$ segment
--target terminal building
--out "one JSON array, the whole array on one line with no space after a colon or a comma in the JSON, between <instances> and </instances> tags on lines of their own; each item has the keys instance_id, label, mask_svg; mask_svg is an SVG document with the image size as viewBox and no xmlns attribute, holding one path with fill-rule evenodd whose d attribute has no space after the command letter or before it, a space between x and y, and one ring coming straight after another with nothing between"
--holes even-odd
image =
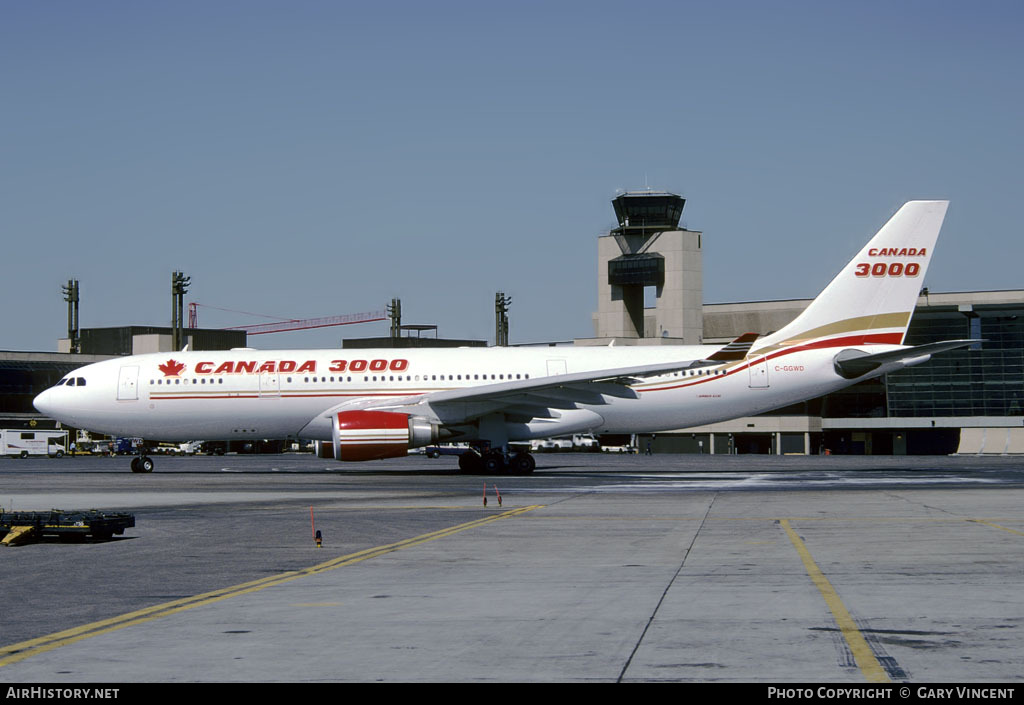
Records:
<instances>
[{"instance_id":1,"label":"terminal building","mask_svg":"<svg viewBox=\"0 0 1024 705\"><path fill-rule=\"evenodd\" d=\"M830 395L763 415L656 436L653 447L668 452L717 452L868 454L885 455L966 453L1003 454L1024 453L1024 291L933 293L924 290L918 301L905 341L909 346L954 339L979 338L985 341L977 345L936 355L928 362L855 385ZM704 305L705 343L726 343L747 331L765 334L778 329L805 308L811 300L793 300Z\"/></svg>"}]
</instances>

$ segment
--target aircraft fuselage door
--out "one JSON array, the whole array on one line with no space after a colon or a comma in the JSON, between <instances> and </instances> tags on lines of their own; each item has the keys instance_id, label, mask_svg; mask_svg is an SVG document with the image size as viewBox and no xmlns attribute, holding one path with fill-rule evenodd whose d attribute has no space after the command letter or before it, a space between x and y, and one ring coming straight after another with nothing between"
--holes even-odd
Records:
<instances>
[{"instance_id":1,"label":"aircraft fuselage door","mask_svg":"<svg viewBox=\"0 0 1024 705\"><path fill-rule=\"evenodd\" d=\"M139 366L121 366L119 376L117 398L119 400L138 400L138 380Z\"/></svg>"},{"instance_id":2,"label":"aircraft fuselage door","mask_svg":"<svg viewBox=\"0 0 1024 705\"><path fill-rule=\"evenodd\" d=\"M278 373L274 372L264 372L258 375L259 382L259 395L261 398L266 397L280 397L281 392L280 385L280 377Z\"/></svg>"},{"instance_id":3,"label":"aircraft fuselage door","mask_svg":"<svg viewBox=\"0 0 1024 705\"><path fill-rule=\"evenodd\" d=\"M567 365L566 360L562 359L563 360L547 360L547 370L548 376L559 375L563 375L567 373Z\"/></svg>"},{"instance_id":4,"label":"aircraft fuselage door","mask_svg":"<svg viewBox=\"0 0 1024 705\"><path fill-rule=\"evenodd\" d=\"M754 361L749 368L749 387L753 389L765 389L769 387L768 369L767 358L763 356Z\"/></svg>"}]
</instances>

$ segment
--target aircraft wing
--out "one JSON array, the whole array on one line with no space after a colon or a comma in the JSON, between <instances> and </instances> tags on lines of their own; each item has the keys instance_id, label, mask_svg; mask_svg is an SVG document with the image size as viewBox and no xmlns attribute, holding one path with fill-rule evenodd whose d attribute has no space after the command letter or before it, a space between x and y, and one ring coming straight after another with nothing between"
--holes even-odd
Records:
<instances>
[{"instance_id":1,"label":"aircraft wing","mask_svg":"<svg viewBox=\"0 0 1024 705\"><path fill-rule=\"evenodd\" d=\"M721 364L702 360L684 360L656 364L640 365L485 384L403 397L357 399L331 408L325 415L348 410L386 410L422 416L444 424L466 423L490 413L501 412L511 421L527 422L537 418L559 418L559 411L575 409L581 404L601 405L609 403L607 397L634 399L640 395L629 386L647 378L708 364Z\"/></svg>"},{"instance_id":2,"label":"aircraft wing","mask_svg":"<svg viewBox=\"0 0 1024 705\"><path fill-rule=\"evenodd\" d=\"M695 364L699 365L704 361L676 361L669 363L662 363L566 374L478 385L398 398L353 400L331 410L356 409L394 410L439 417L442 422L452 422L451 415L443 412L446 407L461 406L463 419L467 421L484 414L502 410L511 410L518 416L551 418L551 409L576 409L578 404L606 404L606 397L637 398L638 394L628 385L636 383L645 377L655 376L685 369ZM423 413L431 408L436 413Z\"/></svg>"},{"instance_id":3,"label":"aircraft wing","mask_svg":"<svg viewBox=\"0 0 1024 705\"><path fill-rule=\"evenodd\" d=\"M708 364L714 364L726 362L737 361L744 359L755 341L760 336L756 333L745 333L734 340L707 358Z\"/></svg>"},{"instance_id":4,"label":"aircraft wing","mask_svg":"<svg viewBox=\"0 0 1024 705\"><path fill-rule=\"evenodd\" d=\"M508 421L526 423L534 419L556 419L564 411L578 409L580 404L597 405L607 404L609 397L631 399L638 398L639 394L629 386L646 378L694 368L716 365L743 359L757 335L747 333L703 359L682 360L500 382L399 397L366 397L344 402L325 411L319 416L328 417L340 411L371 410L391 411L424 417L442 424L452 425L470 422L490 413L502 412Z\"/></svg>"}]
</instances>

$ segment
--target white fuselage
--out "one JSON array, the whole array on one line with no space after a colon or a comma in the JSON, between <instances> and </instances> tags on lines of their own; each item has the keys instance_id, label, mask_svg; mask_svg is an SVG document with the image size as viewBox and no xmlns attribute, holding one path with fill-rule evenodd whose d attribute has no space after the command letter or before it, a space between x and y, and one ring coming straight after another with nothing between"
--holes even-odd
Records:
<instances>
[{"instance_id":1,"label":"white fuselage","mask_svg":"<svg viewBox=\"0 0 1024 705\"><path fill-rule=\"evenodd\" d=\"M752 415L821 396L864 379L927 360L932 351L957 347L968 341L904 348L904 339L948 204L944 201L911 201L903 205L794 321L755 341L746 334L720 349L704 346L555 347L427 349L232 351L162 353L113 359L79 369L36 398L38 410L71 426L110 434L166 441L300 438L333 441L336 458L357 460L390 457L443 438L484 441L504 450L508 442L576 433L642 433L680 429Z\"/></svg>"},{"instance_id":2,"label":"white fuselage","mask_svg":"<svg viewBox=\"0 0 1024 705\"><path fill-rule=\"evenodd\" d=\"M70 426L108 434L168 441L267 438L331 439L327 412L341 403L363 399L405 399L444 390L485 387L511 381L664 362L700 360L717 348L706 346L623 347L562 347L352 350L243 350L147 354L108 360L83 367L67 377L77 383L62 384L42 392L35 402L38 409ZM598 433L638 433L680 429L759 413L822 395L853 383L834 371L835 346L809 349L788 348L745 360L651 377L631 386L639 394L635 400L605 396L602 403L576 403L577 410L562 411L554 421L508 424L509 441L587 431ZM872 352L901 346L870 346Z\"/></svg>"}]
</instances>

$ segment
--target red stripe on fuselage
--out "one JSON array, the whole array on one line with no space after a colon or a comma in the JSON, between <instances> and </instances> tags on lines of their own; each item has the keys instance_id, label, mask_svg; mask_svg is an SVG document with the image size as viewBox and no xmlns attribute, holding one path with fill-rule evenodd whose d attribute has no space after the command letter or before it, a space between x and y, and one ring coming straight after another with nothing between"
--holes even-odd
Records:
<instances>
[{"instance_id":1,"label":"red stripe on fuselage","mask_svg":"<svg viewBox=\"0 0 1024 705\"><path fill-rule=\"evenodd\" d=\"M759 357L755 360L749 360L719 376L712 375L705 378L678 384L636 390L641 393L677 389L702 384L729 376L747 369L756 364L794 353L810 350L857 345L890 344L900 345L904 333L890 333L852 336L817 341L804 345L786 348Z\"/></svg>"}]
</instances>

